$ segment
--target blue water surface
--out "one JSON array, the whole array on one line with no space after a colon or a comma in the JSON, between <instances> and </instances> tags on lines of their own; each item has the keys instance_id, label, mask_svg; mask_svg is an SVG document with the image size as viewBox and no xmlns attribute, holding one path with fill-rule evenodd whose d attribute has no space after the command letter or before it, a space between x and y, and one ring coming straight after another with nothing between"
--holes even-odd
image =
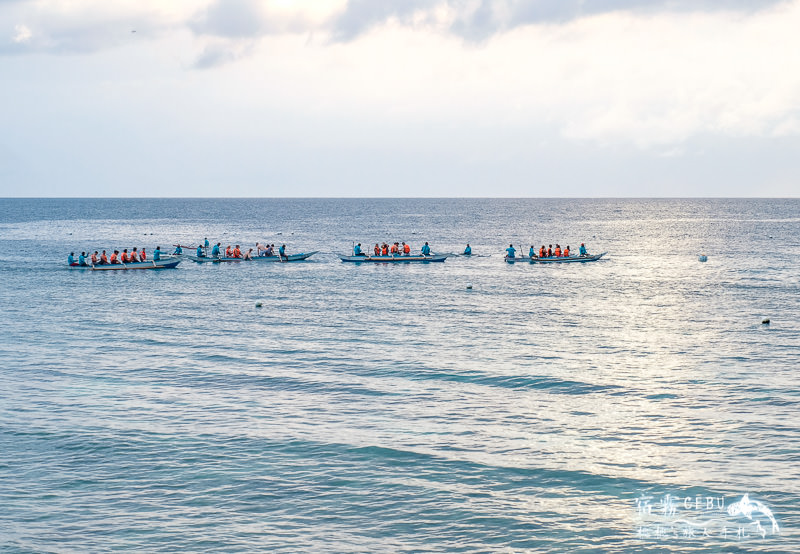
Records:
<instances>
[{"instance_id":1,"label":"blue water surface","mask_svg":"<svg viewBox=\"0 0 800 554\"><path fill-rule=\"evenodd\" d=\"M647 551L793 551L800 542L800 301L800 200L654 199L1 199L0 217L0 550L11 552L138 551L438 552ZM196 244L204 238L250 248L258 241L287 245L288 252L321 251L305 263L198 264L184 260L175 270L95 272L66 268L68 252ZM451 256L444 264L343 264L335 254L385 241L408 241L416 252L428 240L435 252L461 252L468 241L479 258ZM557 242L609 254L596 263L551 265L506 264L501 256L511 242L521 251ZM781 530L774 533L764 512L730 516L725 510L745 494L769 508ZM660 512L665 494L677 499L678 514ZM726 509L707 511L705 498L722 499Z\"/></svg>"}]
</instances>

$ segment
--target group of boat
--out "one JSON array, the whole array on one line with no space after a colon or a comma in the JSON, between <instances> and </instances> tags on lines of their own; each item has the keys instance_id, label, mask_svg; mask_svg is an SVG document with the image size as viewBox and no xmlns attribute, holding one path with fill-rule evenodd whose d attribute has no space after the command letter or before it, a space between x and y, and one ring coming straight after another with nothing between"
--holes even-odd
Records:
<instances>
[{"instance_id":1,"label":"group of boat","mask_svg":"<svg viewBox=\"0 0 800 554\"><path fill-rule=\"evenodd\" d=\"M194 254L185 253L180 245L176 245L176 250L170 255L162 255L157 246L154 258L143 261L134 261L110 263L99 262L87 258L83 252L77 262L70 254L68 262L69 268L80 269L104 270L159 269L175 268L183 259L198 263L271 262L278 263L300 262L308 259L320 251L316 251L287 254L283 245L277 254L270 249L266 251L259 249L257 255L251 255L253 248L246 255L241 255L238 246L235 250L236 255L215 249L212 254L206 254L208 245L197 248ZM432 253L429 246L426 242L419 254L412 254L408 248L394 252L387 252L376 249L376 253L371 254L361 251L360 244L354 247L353 255L337 254L342 262L359 263L421 263L444 262L449 256L474 257L481 257L473 253L469 244L463 253L457 254ZM591 255L582 250L579 255L543 256L517 256L512 252L507 252L504 260L510 263L568 263L597 261L607 253Z\"/></svg>"}]
</instances>

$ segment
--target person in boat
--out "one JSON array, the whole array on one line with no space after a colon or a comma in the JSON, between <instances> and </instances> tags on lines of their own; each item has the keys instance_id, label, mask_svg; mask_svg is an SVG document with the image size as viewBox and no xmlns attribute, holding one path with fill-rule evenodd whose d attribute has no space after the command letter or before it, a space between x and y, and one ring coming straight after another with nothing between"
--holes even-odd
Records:
<instances>
[{"instance_id":1,"label":"person in boat","mask_svg":"<svg viewBox=\"0 0 800 554\"><path fill-rule=\"evenodd\" d=\"M153 260L156 261L160 261L161 255L160 246L157 246L153 253Z\"/></svg>"},{"instance_id":2,"label":"person in boat","mask_svg":"<svg viewBox=\"0 0 800 554\"><path fill-rule=\"evenodd\" d=\"M425 242L421 249L421 252L423 256L430 256L431 254L431 250L428 242Z\"/></svg>"},{"instance_id":3,"label":"person in boat","mask_svg":"<svg viewBox=\"0 0 800 554\"><path fill-rule=\"evenodd\" d=\"M533 245L531 245L529 251L529 258L535 258L536 256L535 250Z\"/></svg>"},{"instance_id":4,"label":"person in boat","mask_svg":"<svg viewBox=\"0 0 800 554\"><path fill-rule=\"evenodd\" d=\"M110 264L119 264L120 262L118 258L119 253L118 250L114 250L114 251L111 256L110 260Z\"/></svg>"},{"instance_id":5,"label":"person in boat","mask_svg":"<svg viewBox=\"0 0 800 554\"><path fill-rule=\"evenodd\" d=\"M78 264L76 265L83 266L87 266L86 259L86 253L82 251L78 259Z\"/></svg>"},{"instance_id":6,"label":"person in boat","mask_svg":"<svg viewBox=\"0 0 800 554\"><path fill-rule=\"evenodd\" d=\"M256 255L259 256L264 256L266 251L265 247L264 247L259 243L261 242L257 242L255 247L256 249Z\"/></svg>"},{"instance_id":7,"label":"person in boat","mask_svg":"<svg viewBox=\"0 0 800 554\"><path fill-rule=\"evenodd\" d=\"M546 257L546 250L544 245L543 244L539 250L539 258L543 258Z\"/></svg>"},{"instance_id":8,"label":"person in boat","mask_svg":"<svg viewBox=\"0 0 800 554\"><path fill-rule=\"evenodd\" d=\"M389 248L387 243L383 243L382 247L381 248L381 255L384 256L388 256L389 254Z\"/></svg>"},{"instance_id":9,"label":"person in boat","mask_svg":"<svg viewBox=\"0 0 800 554\"><path fill-rule=\"evenodd\" d=\"M554 256L557 257L561 257L561 248L559 244L556 244L556 247L554 252Z\"/></svg>"},{"instance_id":10,"label":"person in boat","mask_svg":"<svg viewBox=\"0 0 800 554\"><path fill-rule=\"evenodd\" d=\"M208 249L210 245L209 241L206 236L206 238L204 238L204 249L206 250Z\"/></svg>"},{"instance_id":11,"label":"person in boat","mask_svg":"<svg viewBox=\"0 0 800 554\"><path fill-rule=\"evenodd\" d=\"M205 257L205 253L204 249L202 245L198 245L197 249L196 250L196 257Z\"/></svg>"},{"instance_id":12,"label":"person in boat","mask_svg":"<svg viewBox=\"0 0 800 554\"><path fill-rule=\"evenodd\" d=\"M466 256L470 256L472 253L471 247L469 243L468 242L463 253Z\"/></svg>"},{"instance_id":13,"label":"person in boat","mask_svg":"<svg viewBox=\"0 0 800 554\"><path fill-rule=\"evenodd\" d=\"M288 256L286 254L286 245L284 244L283 243L279 249L279 256L282 258L287 258L288 260Z\"/></svg>"},{"instance_id":14,"label":"person in boat","mask_svg":"<svg viewBox=\"0 0 800 554\"><path fill-rule=\"evenodd\" d=\"M515 258L516 249L513 246L513 244L510 244L508 248L506 250L506 256L509 258Z\"/></svg>"},{"instance_id":15,"label":"person in boat","mask_svg":"<svg viewBox=\"0 0 800 554\"><path fill-rule=\"evenodd\" d=\"M105 250L103 250L100 256L99 265L106 265L110 262L108 262L108 258Z\"/></svg>"},{"instance_id":16,"label":"person in boat","mask_svg":"<svg viewBox=\"0 0 800 554\"><path fill-rule=\"evenodd\" d=\"M124 264L129 262L129 259L127 249L124 249L121 255L120 256L120 262Z\"/></svg>"},{"instance_id":17,"label":"person in boat","mask_svg":"<svg viewBox=\"0 0 800 554\"><path fill-rule=\"evenodd\" d=\"M548 258L553 256L552 244L548 246L547 255Z\"/></svg>"},{"instance_id":18,"label":"person in boat","mask_svg":"<svg viewBox=\"0 0 800 554\"><path fill-rule=\"evenodd\" d=\"M250 248L246 254L244 256L244 260L248 261L252 260L252 256L253 248Z\"/></svg>"},{"instance_id":19,"label":"person in boat","mask_svg":"<svg viewBox=\"0 0 800 554\"><path fill-rule=\"evenodd\" d=\"M145 262L147 259L145 248L146 247L143 247L140 252L140 260L141 262Z\"/></svg>"},{"instance_id":20,"label":"person in boat","mask_svg":"<svg viewBox=\"0 0 800 554\"><path fill-rule=\"evenodd\" d=\"M580 247L579 248L579 255L583 257L587 256L587 250L584 243L581 243Z\"/></svg>"},{"instance_id":21,"label":"person in boat","mask_svg":"<svg viewBox=\"0 0 800 554\"><path fill-rule=\"evenodd\" d=\"M133 247L131 252L129 255L129 262L134 263L139 261L138 255L136 247Z\"/></svg>"},{"instance_id":22,"label":"person in boat","mask_svg":"<svg viewBox=\"0 0 800 554\"><path fill-rule=\"evenodd\" d=\"M374 255L376 256L380 256L381 252L381 249L378 243L376 243L374 249Z\"/></svg>"},{"instance_id":23,"label":"person in boat","mask_svg":"<svg viewBox=\"0 0 800 554\"><path fill-rule=\"evenodd\" d=\"M228 245L228 246L225 250L225 257L229 258L233 257L232 254L233 254L232 249L230 245Z\"/></svg>"},{"instance_id":24,"label":"person in boat","mask_svg":"<svg viewBox=\"0 0 800 554\"><path fill-rule=\"evenodd\" d=\"M175 255L181 255L182 253L182 249L181 245L177 244L179 245L175 245L176 247L174 252L172 253Z\"/></svg>"},{"instance_id":25,"label":"person in boat","mask_svg":"<svg viewBox=\"0 0 800 554\"><path fill-rule=\"evenodd\" d=\"M91 256L91 264L94 265L98 265L98 251L95 251Z\"/></svg>"},{"instance_id":26,"label":"person in boat","mask_svg":"<svg viewBox=\"0 0 800 554\"><path fill-rule=\"evenodd\" d=\"M409 255L411 250L410 245L403 242L402 245L403 254L405 255Z\"/></svg>"},{"instance_id":27,"label":"person in boat","mask_svg":"<svg viewBox=\"0 0 800 554\"><path fill-rule=\"evenodd\" d=\"M269 256L274 256L274 244L272 244L267 247L266 255Z\"/></svg>"},{"instance_id":28,"label":"person in boat","mask_svg":"<svg viewBox=\"0 0 800 554\"><path fill-rule=\"evenodd\" d=\"M242 256L241 249L240 251L240 246L237 244L234 249L233 252L233 257L236 258L241 258Z\"/></svg>"},{"instance_id":29,"label":"person in boat","mask_svg":"<svg viewBox=\"0 0 800 554\"><path fill-rule=\"evenodd\" d=\"M391 247L390 250L390 254L393 256L398 254L399 252L399 245L396 241Z\"/></svg>"},{"instance_id":30,"label":"person in boat","mask_svg":"<svg viewBox=\"0 0 800 554\"><path fill-rule=\"evenodd\" d=\"M361 243L359 243L353 247L353 255L356 256L365 256L361 249Z\"/></svg>"},{"instance_id":31,"label":"person in boat","mask_svg":"<svg viewBox=\"0 0 800 554\"><path fill-rule=\"evenodd\" d=\"M570 249L569 245L567 245L563 252L563 256L565 257L569 257Z\"/></svg>"},{"instance_id":32,"label":"person in boat","mask_svg":"<svg viewBox=\"0 0 800 554\"><path fill-rule=\"evenodd\" d=\"M211 257L219 257L220 255L220 249L221 243L217 242L213 247L211 253Z\"/></svg>"},{"instance_id":33,"label":"person in boat","mask_svg":"<svg viewBox=\"0 0 800 554\"><path fill-rule=\"evenodd\" d=\"M71 252L68 257L68 265L71 266L75 266L78 264L77 263L74 258L74 252Z\"/></svg>"}]
</instances>

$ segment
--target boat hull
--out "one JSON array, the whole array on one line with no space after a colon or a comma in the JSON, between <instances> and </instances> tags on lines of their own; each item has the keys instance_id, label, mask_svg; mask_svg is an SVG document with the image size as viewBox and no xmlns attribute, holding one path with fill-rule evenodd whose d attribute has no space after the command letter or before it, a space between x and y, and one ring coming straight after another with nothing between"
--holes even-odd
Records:
<instances>
[{"instance_id":1,"label":"boat hull","mask_svg":"<svg viewBox=\"0 0 800 554\"><path fill-rule=\"evenodd\" d=\"M513 258L505 257L505 261L509 263L540 263L544 264L549 263L582 263L596 261L602 258L607 253L605 252L594 255L561 257L531 258L526 256Z\"/></svg>"},{"instance_id":2,"label":"boat hull","mask_svg":"<svg viewBox=\"0 0 800 554\"><path fill-rule=\"evenodd\" d=\"M306 260L319 251L312 251L314 252L294 254L281 257L276 255L272 256L253 256L249 261L243 258L221 257L198 257L193 255L185 254L183 256L193 261L200 263L226 263L252 261L263 262L280 262L284 263L289 262L294 262Z\"/></svg>"},{"instance_id":3,"label":"boat hull","mask_svg":"<svg viewBox=\"0 0 800 554\"><path fill-rule=\"evenodd\" d=\"M143 262L95 265L77 266L69 266L70 269L75 269L101 271L136 270L149 269L166 269L175 268L181 261L175 258L169 258L157 261L151 260Z\"/></svg>"},{"instance_id":4,"label":"boat hull","mask_svg":"<svg viewBox=\"0 0 800 554\"><path fill-rule=\"evenodd\" d=\"M446 254L436 254L434 255L424 256L420 255L410 256L403 255L399 256L354 256L338 255L343 262L366 263L419 263L444 262L448 255Z\"/></svg>"}]
</instances>

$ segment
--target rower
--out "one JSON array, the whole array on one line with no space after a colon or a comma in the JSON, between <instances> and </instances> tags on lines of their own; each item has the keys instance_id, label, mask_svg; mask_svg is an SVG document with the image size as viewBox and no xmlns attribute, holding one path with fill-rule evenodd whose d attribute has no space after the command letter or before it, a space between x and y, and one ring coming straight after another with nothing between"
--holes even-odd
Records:
<instances>
[{"instance_id":1,"label":"rower","mask_svg":"<svg viewBox=\"0 0 800 554\"><path fill-rule=\"evenodd\" d=\"M175 244L176 248L173 254L176 255L181 255L182 253L182 248L180 244L176 245Z\"/></svg>"},{"instance_id":2,"label":"rower","mask_svg":"<svg viewBox=\"0 0 800 554\"><path fill-rule=\"evenodd\" d=\"M100 265L106 265L108 264L108 260L107 255L105 250L103 250L101 255L100 256Z\"/></svg>"},{"instance_id":3,"label":"rower","mask_svg":"<svg viewBox=\"0 0 800 554\"><path fill-rule=\"evenodd\" d=\"M217 242L213 247L211 252L211 256L214 257L219 257L220 255L220 249L221 243Z\"/></svg>"},{"instance_id":4,"label":"rower","mask_svg":"<svg viewBox=\"0 0 800 554\"><path fill-rule=\"evenodd\" d=\"M78 265L81 266L85 266L87 265L86 260L86 254L85 252L81 252L81 254L78 259Z\"/></svg>"},{"instance_id":5,"label":"rower","mask_svg":"<svg viewBox=\"0 0 800 554\"><path fill-rule=\"evenodd\" d=\"M421 249L421 252L423 256L428 256L431 254L431 250L428 242L425 242Z\"/></svg>"},{"instance_id":6,"label":"rower","mask_svg":"<svg viewBox=\"0 0 800 554\"><path fill-rule=\"evenodd\" d=\"M196 257L205 257L204 253L204 249L202 245L198 245L197 249L196 250Z\"/></svg>"},{"instance_id":7,"label":"rower","mask_svg":"<svg viewBox=\"0 0 800 554\"><path fill-rule=\"evenodd\" d=\"M470 256L472 253L471 247L470 246L468 242L463 253L466 256Z\"/></svg>"},{"instance_id":8,"label":"rower","mask_svg":"<svg viewBox=\"0 0 800 554\"><path fill-rule=\"evenodd\" d=\"M160 246L157 246L153 253L153 260L156 261L160 261L161 255Z\"/></svg>"},{"instance_id":9,"label":"rower","mask_svg":"<svg viewBox=\"0 0 800 554\"><path fill-rule=\"evenodd\" d=\"M361 251L361 243L356 244L353 249L354 256L362 256L366 255Z\"/></svg>"},{"instance_id":10,"label":"rower","mask_svg":"<svg viewBox=\"0 0 800 554\"><path fill-rule=\"evenodd\" d=\"M584 243L581 243L579 250L579 255L582 256L587 256L587 250Z\"/></svg>"}]
</instances>

